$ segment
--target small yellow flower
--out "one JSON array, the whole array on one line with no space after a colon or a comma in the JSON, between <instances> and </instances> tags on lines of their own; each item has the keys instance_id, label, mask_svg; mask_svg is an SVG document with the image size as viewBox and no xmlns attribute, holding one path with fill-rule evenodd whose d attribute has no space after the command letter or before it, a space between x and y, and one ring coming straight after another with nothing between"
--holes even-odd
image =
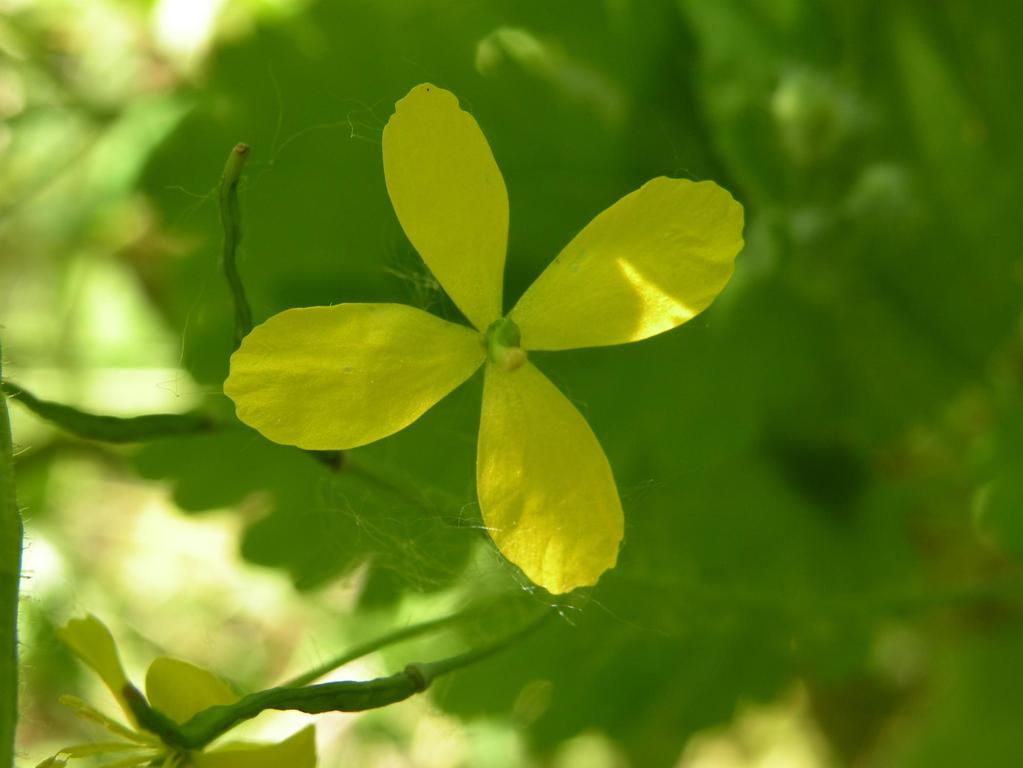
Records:
<instances>
[{"instance_id":1,"label":"small yellow flower","mask_svg":"<svg viewBox=\"0 0 1023 768\"><path fill-rule=\"evenodd\" d=\"M105 765L109 768L128 768L132 766L159 765L172 768L316 768L315 727L310 726L275 744L227 743L207 751L187 751L170 748L154 735L139 728L123 691L128 682L115 643L107 627L94 616L70 621L59 634L72 651L98 674L118 702L130 725L119 723L74 697L66 696L61 699L84 719L101 725L119 739L115 741L91 742L67 747L40 764L39 768L52 768L65 765L69 759L103 756L114 758ZM239 698L223 681L208 671L178 659L161 657L152 662L146 674L146 695L149 704L181 725L209 706L233 704Z\"/></svg>"},{"instance_id":2,"label":"small yellow flower","mask_svg":"<svg viewBox=\"0 0 1023 768\"><path fill-rule=\"evenodd\" d=\"M224 392L235 402L238 417L272 441L316 450L347 449L373 442L405 428L485 364L485 379L477 458L478 497L483 521L498 549L534 582L557 594L591 584L615 564L624 526L621 505L609 463L584 418L527 357L527 352L620 344L646 338L683 324L709 305L727 282L742 244L742 207L725 191L713 183L657 177L621 199L583 228L504 317L502 291L509 214L506 187L488 144L473 117L460 109L452 93L425 83L400 100L383 133L384 172L389 196L407 237L473 327L447 322L416 308L393 304L348 304L286 310L253 329L234 354Z\"/></svg>"}]
</instances>

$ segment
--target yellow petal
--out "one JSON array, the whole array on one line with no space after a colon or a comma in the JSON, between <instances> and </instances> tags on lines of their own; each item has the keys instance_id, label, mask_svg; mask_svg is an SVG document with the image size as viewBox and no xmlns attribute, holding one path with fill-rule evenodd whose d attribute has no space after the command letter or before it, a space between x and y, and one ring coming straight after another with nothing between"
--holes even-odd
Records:
<instances>
[{"instance_id":1,"label":"yellow petal","mask_svg":"<svg viewBox=\"0 0 1023 768\"><path fill-rule=\"evenodd\" d=\"M192 755L192 765L196 768L295 768L316 768L316 756L315 731L313 726L309 726L280 743L263 745L240 743L228 744L214 750L198 754Z\"/></svg>"},{"instance_id":2,"label":"yellow petal","mask_svg":"<svg viewBox=\"0 0 1023 768\"><path fill-rule=\"evenodd\" d=\"M70 708L75 716L87 722L101 726L113 734L141 745L151 745L160 743L158 737L150 733L133 730L98 711L79 698L68 695L61 695L57 700L62 704Z\"/></svg>"},{"instance_id":3,"label":"yellow petal","mask_svg":"<svg viewBox=\"0 0 1023 768\"><path fill-rule=\"evenodd\" d=\"M219 678L209 671L182 660L166 657L161 657L154 660L147 671L146 680L147 697L151 705L178 723L184 723L197 713L211 706L232 704L240 698Z\"/></svg>"},{"instance_id":4,"label":"yellow petal","mask_svg":"<svg viewBox=\"0 0 1023 768\"><path fill-rule=\"evenodd\" d=\"M108 768L112 765L127 766L134 766L151 763L159 755L162 750L158 748L143 748L135 744L126 744L122 742L99 742L69 746L60 750L57 754L39 763L35 768L60 768L67 764L68 759L73 759L97 756L106 756L128 752L137 753L130 757L104 764L104 768Z\"/></svg>"},{"instance_id":5,"label":"yellow petal","mask_svg":"<svg viewBox=\"0 0 1023 768\"><path fill-rule=\"evenodd\" d=\"M658 177L618 201L591 221L565 248L521 298L509 316L520 327L523 349L552 350L609 345L636 341L664 332L684 323L706 308L723 288L733 272L734 258L742 247L743 208L727 192L712 182L698 182Z\"/></svg>"},{"instance_id":6,"label":"yellow petal","mask_svg":"<svg viewBox=\"0 0 1023 768\"><path fill-rule=\"evenodd\" d=\"M128 752L135 752L139 753L136 759L139 764L151 760L161 750L156 747L145 748L139 745L121 742L96 742L94 743L76 745L61 750L59 754L74 758L88 757L107 754L118 754Z\"/></svg>"},{"instance_id":7,"label":"yellow petal","mask_svg":"<svg viewBox=\"0 0 1023 768\"><path fill-rule=\"evenodd\" d=\"M98 768L135 768L138 766L152 766L154 761L154 755L150 754L141 754L110 762L102 763ZM164 763L169 768L174 765L171 763ZM155 756L157 759L161 756L159 751Z\"/></svg>"},{"instance_id":8,"label":"yellow petal","mask_svg":"<svg viewBox=\"0 0 1023 768\"><path fill-rule=\"evenodd\" d=\"M489 364L486 369L477 463L478 493L483 521L499 551L523 571L530 580L555 594L594 584L604 571L614 566L623 532L623 514L611 469L599 443L583 417L563 394L529 362L511 373Z\"/></svg>"},{"instance_id":9,"label":"yellow petal","mask_svg":"<svg viewBox=\"0 0 1023 768\"><path fill-rule=\"evenodd\" d=\"M123 669L115 642L108 628L94 616L89 615L84 618L71 620L58 634L74 653L97 673L114 696L131 723L137 722L122 692L129 682Z\"/></svg>"},{"instance_id":10,"label":"yellow petal","mask_svg":"<svg viewBox=\"0 0 1023 768\"><path fill-rule=\"evenodd\" d=\"M502 286L508 227L508 200L504 181L487 142L474 118L460 109L455 95L430 84L421 84L399 101L382 134L385 183L393 206L405 234L454 302L480 331L502 315Z\"/></svg>"},{"instance_id":11,"label":"yellow petal","mask_svg":"<svg viewBox=\"0 0 1023 768\"><path fill-rule=\"evenodd\" d=\"M231 358L230 374L223 388L235 403L238 418L273 441L316 450L347 449L372 442L405 428L478 369L486 355L480 335L463 326L450 323L415 308L394 304L344 304L335 306L286 310L254 328Z\"/></svg>"}]
</instances>

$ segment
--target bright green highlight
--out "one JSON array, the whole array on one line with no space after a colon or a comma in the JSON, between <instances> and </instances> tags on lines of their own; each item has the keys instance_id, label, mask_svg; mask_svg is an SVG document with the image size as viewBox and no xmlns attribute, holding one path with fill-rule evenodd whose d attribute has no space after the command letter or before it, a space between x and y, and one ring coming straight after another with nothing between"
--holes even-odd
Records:
<instances>
[{"instance_id":1,"label":"bright green highlight","mask_svg":"<svg viewBox=\"0 0 1023 768\"><path fill-rule=\"evenodd\" d=\"M578 411L527 359L526 350L553 350L634 342L679 326L706 308L727 283L742 244L743 208L725 191L711 182L656 178L623 198L582 229L507 315L502 317L502 278L508 227L507 193L486 138L451 93L425 83L399 101L383 135L384 172L389 194L405 233L453 300L481 334L401 305L344 305L284 311L252 330L233 357L225 392L234 400L239 418L272 440L317 450L344 449L372 442L406 427L487 361L476 470L482 518L497 548L535 583L556 594L595 584L603 572L614 566L623 533L623 513L610 466L594 434Z\"/></svg>"},{"instance_id":2,"label":"bright green highlight","mask_svg":"<svg viewBox=\"0 0 1023 768\"><path fill-rule=\"evenodd\" d=\"M98 674L117 699L128 716L130 727L110 718L77 699L68 696L62 699L79 717L101 725L119 740L67 746L40 766L64 765L70 759L104 756L117 759L108 765L126 766L157 764L168 766L203 768L277 768L285 765L297 768L316 768L315 729L310 726L275 744L227 743L208 751L179 750L162 743L158 737L139 728L125 695L125 689L131 685L123 669L115 642L107 627L93 616L70 621L60 632L61 637L78 657ZM232 704L240 699L222 680L206 670L181 660L163 657L152 661L146 676L147 695L150 705L180 725L197 713L211 706Z\"/></svg>"}]
</instances>

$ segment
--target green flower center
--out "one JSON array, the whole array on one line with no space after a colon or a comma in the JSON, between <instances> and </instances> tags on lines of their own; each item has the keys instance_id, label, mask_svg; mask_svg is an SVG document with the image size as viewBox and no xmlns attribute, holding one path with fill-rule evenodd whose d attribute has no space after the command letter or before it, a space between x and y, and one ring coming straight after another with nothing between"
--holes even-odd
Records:
<instances>
[{"instance_id":1,"label":"green flower center","mask_svg":"<svg viewBox=\"0 0 1023 768\"><path fill-rule=\"evenodd\" d=\"M509 372L518 369L526 362L527 356L520 346L521 336L518 326L508 318L502 318L493 322L487 329L484 335L485 343L489 360L501 369Z\"/></svg>"}]
</instances>

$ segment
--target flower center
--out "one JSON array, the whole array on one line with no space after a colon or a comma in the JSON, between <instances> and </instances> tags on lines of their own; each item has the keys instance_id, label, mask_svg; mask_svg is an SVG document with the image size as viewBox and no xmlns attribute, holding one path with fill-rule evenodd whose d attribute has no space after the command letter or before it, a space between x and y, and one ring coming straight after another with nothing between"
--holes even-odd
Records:
<instances>
[{"instance_id":1,"label":"flower center","mask_svg":"<svg viewBox=\"0 0 1023 768\"><path fill-rule=\"evenodd\" d=\"M484 336L489 360L501 369L509 372L518 369L526 362L527 356L520 346L521 337L519 329L515 323L507 318L502 318L493 322L487 329Z\"/></svg>"}]
</instances>

